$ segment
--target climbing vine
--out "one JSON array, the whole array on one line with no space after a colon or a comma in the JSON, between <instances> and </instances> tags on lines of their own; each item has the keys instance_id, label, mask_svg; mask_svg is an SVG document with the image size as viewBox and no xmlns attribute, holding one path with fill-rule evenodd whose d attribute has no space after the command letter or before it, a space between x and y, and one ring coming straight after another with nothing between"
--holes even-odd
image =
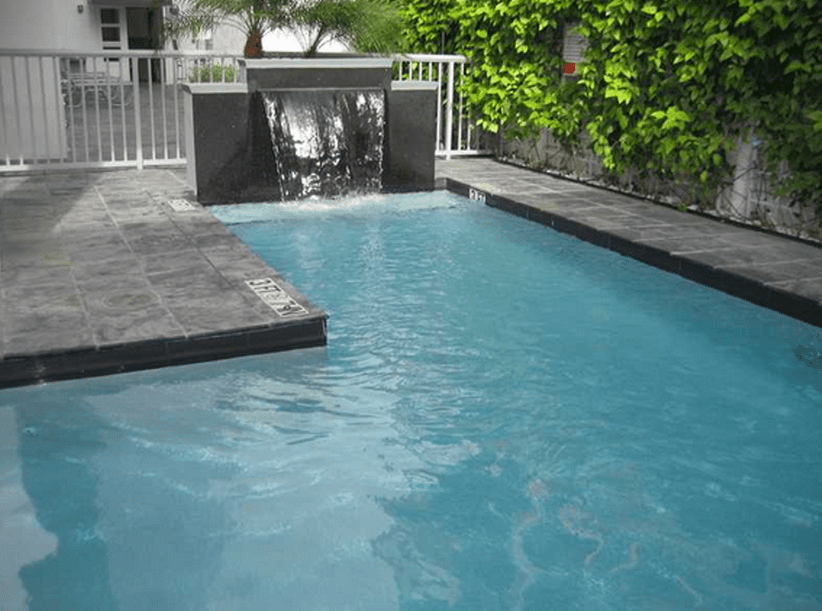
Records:
<instances>
[{"instance_id":1,"label":"climbing vine","mask_svg":"<svg viewBox=\"0 0 822 611\"><path fill-rule=\"evenodd\" d=\"M606 169L617 174L632 169L697 185L696 196L707 202L732 169L730 156L740 137L761 139L766 160L773 170L784 159L792 172L780 183L780 192L802 202L822 208L822 69L822 2L815 0L717 0L708 3L689 0L616 0L587 3L550 0L407 0L405 12L414 51L464 53L473 63L463 91L485 129L523 136L545 127L566 146L573 146L585 132ZM565 28L573 24L589 43L577 78L562 77L562 41Z\"/></svg>"}]
</instances>

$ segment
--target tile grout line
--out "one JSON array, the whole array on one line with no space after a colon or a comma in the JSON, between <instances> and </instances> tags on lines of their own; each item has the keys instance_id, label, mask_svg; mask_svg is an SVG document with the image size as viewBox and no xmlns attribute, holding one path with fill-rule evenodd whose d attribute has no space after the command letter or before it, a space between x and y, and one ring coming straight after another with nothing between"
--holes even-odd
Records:
<instances>
[{"instance_id":1,"label":"tile grout line","mask_svg":"<svg viewBox=\"0 0 822 611\"><path fill-rule=\"evenodd\" d=\"M117 221L112 215L104 196L100 192L96 184L94 187L106 211L106 214L116 228L119 234L134 258L140 270L141 275L146 284L152 291L159 303L172 319L184 337L187 339L191 336L189 334L174 314L168 307L163 298L158 292L153 290L153 286L145 271L144 267L140 258L134 251L129 240L126 237ZM96 332L92 329L95 341L95 345L99 350L102 344L98 339ZM152 197L152 202L156 204Z\"/></svg>"},{"instance_id":2,"label":"tile grout line","mask_svg":"<svg viewBox=\"0 0 822 611\"><path fill-rule=\"evenodd\" d=\"M81 290L74 269L74 262L70 256L66 253L69 263L69 274L81 304L86 328L91 333L92 341L94 342L95 348L99 349L99 345L97 341L96 334L92 325L91 317L85 296L85 292ZM63 251L62 229L61 228L59 242L60 251ZM101 197L99 192L96 187L96 184L92 184L92 187L100 198ZM50 193L50 197L54 197Z\"/></svg>"}]
</instances>

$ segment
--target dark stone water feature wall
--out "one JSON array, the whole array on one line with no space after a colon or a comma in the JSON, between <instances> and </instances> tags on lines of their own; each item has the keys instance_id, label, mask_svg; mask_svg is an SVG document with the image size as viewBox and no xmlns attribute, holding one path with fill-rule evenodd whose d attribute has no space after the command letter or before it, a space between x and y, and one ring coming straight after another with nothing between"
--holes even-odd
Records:
<instances>
[{"instance_id":1,"label":"dark stone water feature wall","mask_svg":"<svg viewBox=\"0 0 822 611\"><path fill-rule=\"evenodd\" d=\"M225 203L290 199L317 194L335 196L365 183L366 189L394 191L433 190L437 92L435 83L391 82L391 59L355 58L351 59L247 60L246 83L186 84L186 153L188 161L188 181L201 203ZM336 131L343 122L346 143L324 141L323 131ZM312 161L295 154L297 149L306 147L318 153ZM304 135L314 129L316 141L306 146Z\"/></svg>"}]
</instances>

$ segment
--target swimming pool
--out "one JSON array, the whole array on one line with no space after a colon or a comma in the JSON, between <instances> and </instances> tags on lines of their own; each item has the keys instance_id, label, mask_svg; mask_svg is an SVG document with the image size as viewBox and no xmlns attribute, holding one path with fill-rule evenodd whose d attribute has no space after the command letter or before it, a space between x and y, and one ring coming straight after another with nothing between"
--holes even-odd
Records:
<instances>
[{"instance_id":1,"label":"swimming pool","mask_svg":"<svg viewBox=\"0 0 822 611\"><path fill-rule=\"evenodd\" d=\"M215 208L216 216L330 316L327 347L0 392L0 586L10 609L227 609L404 609L552 609L607 610L646 609L819 610L822 606L822 373L796 357L822 345L818 329L460 197L441 193Z\"/></svg>"}]
</instances>

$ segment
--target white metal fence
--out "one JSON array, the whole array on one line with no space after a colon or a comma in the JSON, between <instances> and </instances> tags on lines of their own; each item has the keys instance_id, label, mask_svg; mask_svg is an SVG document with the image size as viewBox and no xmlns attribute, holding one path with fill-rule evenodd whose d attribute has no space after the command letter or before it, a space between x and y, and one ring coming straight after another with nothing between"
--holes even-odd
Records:
<instances>
[{"instance_id":1,"label":"white metal fence","mask_svg":"<svg viewBox=\"0 0 822 611\"><path fill-rule=\"evenodd\" d=\"M400 80L419 80L437 83L440 100L437 109L437 154L449 158L455 155L474 155L483 153L482 134L476 127L471 117L460 86L467 75L470 68L467 58L460 55L408 54L394 57L395 69Z\"/></svg>"},{"instance_id":2,"label":"white metal fence","mask_svg":"<svg viewBox=\"0 0 822 611\"><path fill-rule=\"evenodd\" d=\"M185 142L181 82L236 82L245 80L244 65L239 57L187 52L108 52L86 53L43 51L0 50L0 174L74 168L133 167L180 165L185 162ZM395 57L395 73L400 78L437 82L440 99L437 117L437 154L444 156L477 154L481 151L479 134L470 120L458 85L467 73L467 61L463 56L443 55L406 55Z\"/></svg>"},{"instance_id":3,"label":"white metal fence","mask_svg":"<svg viewBox=\"0 0 822 611\"><path fill-rule=\"evenodd\" d=\"M0 173L37 171L50 168L137 167L180 164L185 162L184 139L183 96L179 86L182 82L216 80L236 81L243 78L238 58L198 53L113 52L94 53L0 50Z\"/></svg>"}]
</instances>

